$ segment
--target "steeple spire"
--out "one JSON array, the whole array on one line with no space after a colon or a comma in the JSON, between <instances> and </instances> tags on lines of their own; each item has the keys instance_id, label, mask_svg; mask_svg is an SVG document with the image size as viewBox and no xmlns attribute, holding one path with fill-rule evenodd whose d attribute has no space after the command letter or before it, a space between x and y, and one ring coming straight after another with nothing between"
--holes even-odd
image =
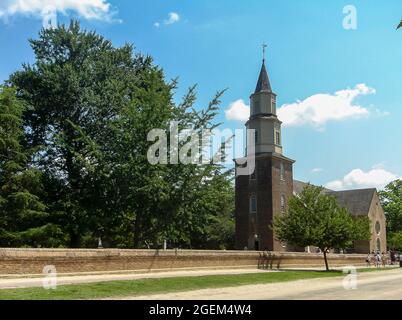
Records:
<instances>
[{"instance_id":1,"label":"steeple spire","mask_svg":"<svg viewBox=\"0 0 402 320\"><path fill-rule=\"evenodd\" d=\"M263 63L265 63L265 57L266 49L268 46L268 45L264 43L262 44L263 52Z\"/></svg>"},{"instance_id":2,"label":"steeple spire","mask_svg":"<svg viewBox=\"0 0 402 320\"><path fill-rule=\"evenodd\" d=\"M272 92L272 91L268 75L265 64L265 55L267 46L265 43L262 45L263 51L263 61L262 66L259 77L255 92L256 93L258 93L264 91L268 92Z\"/></svg>"}]
</instances>

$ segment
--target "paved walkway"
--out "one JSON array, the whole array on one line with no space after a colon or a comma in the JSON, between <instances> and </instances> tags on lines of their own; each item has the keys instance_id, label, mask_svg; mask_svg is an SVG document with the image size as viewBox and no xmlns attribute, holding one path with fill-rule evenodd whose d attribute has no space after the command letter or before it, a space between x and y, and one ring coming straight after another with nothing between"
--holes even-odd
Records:
<instances>
[{"instance_id":1,"label":"paved walkway","mask_svg":"<svg viewBox=\"0 0 402 320\"><path fill-rule=\"evenodd\" d=\"M204 270L190 271L186 270L180 271L163 272L143 273L110 274L83 275L63 276L57 276L57 284L60 285L75 284L105 282L110 281L131 280L148 279L163 278L196 276L219 275L228 275L245 274L267 272L266 270L259 270L254 268L252 269L243 269L221 270L220 269L214 270ZM8 278L0 279L0 289L24 288L35 287L41 287L43 278L41 277L36 277L24 278L18 277L20 278Z\"/></svg>"},{"instance_id":2,"label":"paved walkway","mask_svg":"<svg viewBox=\"0 0 402 320\"><path fill-rule=\"evenodd\" d=\"M357 289L353 290L346 290L343 285L343 277L314 279L262 285L250 285L237 287L217 289L207 289L188 292L184 292L135 297L130 300L229 300L233 299L238 300L375 300L379 299L392 300L402 300L402 269L395 269L382 272L367 272L358 274L357 281Z\"/></svg>"}]
</instances>

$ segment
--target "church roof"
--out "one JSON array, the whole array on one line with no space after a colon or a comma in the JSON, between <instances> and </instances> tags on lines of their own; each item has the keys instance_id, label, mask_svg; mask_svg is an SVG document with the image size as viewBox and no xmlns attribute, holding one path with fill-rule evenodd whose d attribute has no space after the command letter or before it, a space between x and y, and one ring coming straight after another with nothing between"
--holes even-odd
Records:
<instances>
[{"instance_id":1,"label":"church roof","mask_svg":"<svg viewBox=\"0 0 402 320\"><path fill-rule=\"evenodd\" d=\"M324 188L323 193L327 194L335 197L337 201L340 206L345 208L354 216L367 216L369 212L373 197L377 190L373 188L374 189L361 189L355 190L335 191ZM304 188L310 184L295 180L293 182L293 189L295 194L301 193Z\"/></svg>"},{"instance_id":2,"label":"church roof","mask_svg":"<svg viewBox=\"0 0 402 320\"><path fill-rule=\"evenodd\" d=\"M336 198L339 205L345 208L354 216L367 216L369 212L370 208L374 195L378 191L375 189L361 189L359 190L333 191L328 193Z\"/></svg>"},{"instance_id":3,"label":"church roof","mask_svg":"<svg viewBox=\"0 0 402 320\"><path fill-rule=\"evenodd\" d=\"M293 191L295 195L296 193L296 195L301 193L306 186L308 186L308 184L297 180L294 180L293 183Z\"/></svg>"},{"instance_id":4,"label":"church roof","mask_svg":"<svg viewBox=\"0 0 402 320\"><path fill-rule=\"evenodd\" d=\"M265 65L265 60L263 60L263 64L261 69L258 81L256 88L255 93L258 93L263 91L272 92L272 91L268 75Z\"/></svg>"},{"instance_id":5,"label":"church roof","mask_svg":"<svg viewBox=\"0 0 402 320\"><path fill-rule=\"evenodd\" d=\"M311 184L296 180L294 180L293 183L293 190L295 194L297 194L301 193L303 189ZM327 192L331 192L332 190L324 188L323 187L323 191L327 193Z\"/></svg>"}]
</instances>

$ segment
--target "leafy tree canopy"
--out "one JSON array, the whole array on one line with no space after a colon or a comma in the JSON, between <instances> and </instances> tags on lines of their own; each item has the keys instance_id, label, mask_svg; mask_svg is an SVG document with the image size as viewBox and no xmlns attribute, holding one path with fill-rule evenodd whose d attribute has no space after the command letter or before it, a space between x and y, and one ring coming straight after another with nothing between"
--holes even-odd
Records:
<instances>
[{"instance_id":1,"label":"leafy tree canopy","mask_svg":"<svg viewBox=\"0 0 402 320\"><path fill-rule=\"evenodd\" d=\"M382 206L384 210L386 216L387 224L387 241L390 248L395 249L401 249L402 247L401 239L402 225L402 180L396 180L386 186L384 190L379 193Z\"/></svg>"},{"instance_id":2,"label":"leafy tree canopy","mask_svg":"<svg viewBox=\"0 0 402 320\"><path fill-rule=\"evenodd\" d=\"M387 234L388 238L388 246L393 250L397 250L401 251L402 249L402 231L398 231L400 232L395 232Z\"/></svg>"},{"instance_id":3,"label":"leafy tree canopy","mask_svg":"<svg viewBox=\"0 0 402 320\"><path fill-rule=\"evenodd\" d=\"M324 254L326 269L329 270L326 253L331 249L344 249L349 247L354 240L366 240L370 239L369 224L369 220L365 218L354 219L346 210L338 205L334 197L324 194L322 188L309 185L300 194L292 197L289 201L289 205L288 212L275 218L273 228L278 240L300 247L314 246L320 248Z\"/></svg>"},{"instance_id":4,"label":"leafy tree canopy","mask_svg":"<svg viewBox=\"0 0 402 320\"><path fill-rule=\"evenodd\" d=\"M38 39L30 40L36 59L33 65L24 65L22 70L11 75L9 83L17 88L18 97L28 106L23 115L26 145L35 152L32 158L32 165L42 172L45 192L43 198L52 221L62 225L70 247L96 246L98 237L102 237L104 245L116 247L159 247L165 239L174 246L201 247L200 238L211 239L210 246L222 241L220 245L227 247L231 240L226 235L219 239L217 234L210 235L212 225L221 222L225 225L232 225L233 199L232 173L218 165L210 164L169 165L161 164L151 165L147 158L147 151L153 143L146 139L151 129L169 130L171 121L176 121L181 129L192 128L197 135L204 129L213 129L219 124L215 121L222 93L218 92L207 107L201 110L195 106L197 89L191 87L179 105L173 102L177 81L166 82L162 69L154 65L151 57L135 53L132 45L125 45L119 48L114 47L111 42L96 33L82 30L78 22L72 21L69 26L41 30Z\"/></svg>"},{"instance_id":5,"label":"leafy tree canopy","mask_svg":"<svg viewBox=\"0 0 402 320\"><path fill-rule=\"evenodd\" d=\"M40 197L42 192L41 175L39 171L28 166L31 154L23 145L24 133L22 123L23 104L16 97L14 88L0 87L0 246L7 246L16 247L24 245L37 246L41 245L50 247L59 245L62 232L58 226L47 222L49 214L46 210L46 206L41 202Z\"/></svg>"},{"instance_id":6,"label":"leafy tree canopy","mask_svg":"<svg viewBox=\"0 0 402 320\"><path fill-rule=\"evenodd\" d=\"M402 180L396 180L386 186L384 190L379 193L380 195L381 203L385 212L386 217L387 221L387 232L390 233L400 232L402 229Z\"/></svg>"}]
</instances>

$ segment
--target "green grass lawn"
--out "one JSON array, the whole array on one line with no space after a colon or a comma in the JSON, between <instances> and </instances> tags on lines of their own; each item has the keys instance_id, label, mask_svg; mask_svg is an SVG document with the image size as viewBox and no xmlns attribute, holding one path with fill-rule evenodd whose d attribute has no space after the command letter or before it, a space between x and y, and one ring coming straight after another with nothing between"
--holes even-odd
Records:
<instances>
[{"instance_id":1,"label":"green grass lawn","mask_svg":"<svg viewBox=\"0 0 402 320\"><path fill-rule=\"evenodd\" d=\"M197 290L200 289L229 287L245 285L274 283L306 279L337 277L344 275L341 271L322 272L318 271L285 271L283 272L273 272L249 274L231 275L217 275L193 277L185 277L120 281L104 282L88 284L66 285L58 286L56 290L46 290L42 288L32 288L10 289L0 290L0 300L57 300L96 299L114 297L124 297L162 293ZM358 272L373 271L377 271L381 269L363 269Z\"/></svg>"}]
</instances>

